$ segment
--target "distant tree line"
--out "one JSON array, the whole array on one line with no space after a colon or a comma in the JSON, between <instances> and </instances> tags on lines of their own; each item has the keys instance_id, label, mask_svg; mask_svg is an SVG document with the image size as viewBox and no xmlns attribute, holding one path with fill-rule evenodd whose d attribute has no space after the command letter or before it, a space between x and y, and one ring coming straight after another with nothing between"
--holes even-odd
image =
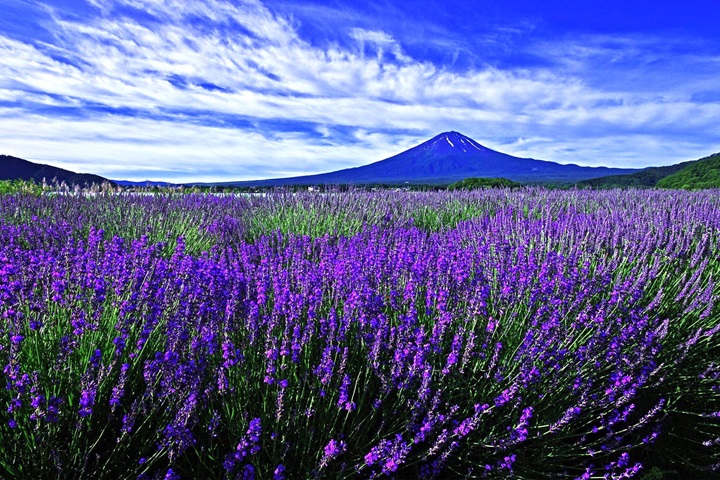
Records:
<instances>
[{"instance_id":1,"label":"distant tree line","mask_svg":"<svg viewBox=\"0 0 720 480\"><path fill-rule=\"evenodd\" d=\"M510 188L523 186L521 184L505 178L494 178L472 177L454 183L448 186L448 190L469 190L483 188Z\"/></svg>"}]
</instances>

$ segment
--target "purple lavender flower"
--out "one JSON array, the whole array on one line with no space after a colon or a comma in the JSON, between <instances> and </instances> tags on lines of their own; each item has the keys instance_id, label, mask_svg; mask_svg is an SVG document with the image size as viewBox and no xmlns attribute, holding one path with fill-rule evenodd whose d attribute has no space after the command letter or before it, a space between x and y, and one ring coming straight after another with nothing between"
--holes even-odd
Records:
<instances>
[{"instance_id":1,"label":"purple lavender flower","mask_svg":"<svg viewBox=\"0 0 720 480\"><path fill-rule=\"evenodd\" d=\"M81 392L79 403L79 415L82 417L87 417L93 414L93 407L95 402L96 390L93 388L87 388Z\"/></svg>"},{"instance_id":2,"label":"purple lavender flower","mask_svg":"<svg viewBox=\"0 0 720 480\"><path fill-rule=\"evenodd\" d=\"M262 431L261 422L261 418L255 418L251 420L245 435L238 444L234 452L226 456L223 466L227 472L231 472L239 462L241 462L246 456L253 455L261 450L259 444Z\"/></svg>"},{"instance_id":3,"label":"purple lavender flower","mask_svg":"<svg viewBox=\"0 0 720 480\"><path fill-rule=\"evenodd\" d=\"M346 450L346 443L343 441L336 441L335 439L331 439L328 444L324 448L324 453L322 458L320 462L319 468L321 469L326 468L330 461L331 461Z\"/></svg>"},{"instance_id":4,"label":"purple lavender flower","mask_svg":"<svg viewBox=\"0 0 720 480\"><path fill-rule=\"evenodd\" d=\"M166 473L164 477L164 480L180 480L181 476L175 472L174 472L172 468L169 468Z\"/></svg>"}]
</instances>

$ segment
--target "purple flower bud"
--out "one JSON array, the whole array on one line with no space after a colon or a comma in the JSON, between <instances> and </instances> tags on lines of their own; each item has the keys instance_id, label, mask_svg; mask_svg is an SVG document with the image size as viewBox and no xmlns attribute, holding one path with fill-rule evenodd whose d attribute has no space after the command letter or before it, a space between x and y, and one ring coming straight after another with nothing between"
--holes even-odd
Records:
<instances>
[{"instance_id":1,"label":"purple flower bud","mask_svg":"<svg viewBox=\"0 0 720 480\"><path fill-rule=\"evenodd\" d=\"M80 417L86 417L91 415L93 411L93 407L95 400L96 391L93 389L86 390L82 390L79 403L80 408L79 413Z\"/></svg>"}]
</instances>

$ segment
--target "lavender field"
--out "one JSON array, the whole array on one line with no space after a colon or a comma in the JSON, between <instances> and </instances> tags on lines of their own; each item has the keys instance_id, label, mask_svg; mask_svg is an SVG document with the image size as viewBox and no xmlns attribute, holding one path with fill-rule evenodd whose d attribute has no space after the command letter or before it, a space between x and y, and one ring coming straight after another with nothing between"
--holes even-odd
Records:
<instances>
[{"instance_id":1,"label":"lavender field","mask_svg":"<svg viewBox=\"0 0 720 480\"><path fill-rule=\"evenodd\" d=\"M307 195L282 192L253 196L99 194L94 196L13 194L0 196L0 358L5 389L0 390L0 478L132 479L477 478L715 478L720 470L720 275L720 191L560 191L529 189L442 193L364 192Z\"/></svg>"}]
</instances>

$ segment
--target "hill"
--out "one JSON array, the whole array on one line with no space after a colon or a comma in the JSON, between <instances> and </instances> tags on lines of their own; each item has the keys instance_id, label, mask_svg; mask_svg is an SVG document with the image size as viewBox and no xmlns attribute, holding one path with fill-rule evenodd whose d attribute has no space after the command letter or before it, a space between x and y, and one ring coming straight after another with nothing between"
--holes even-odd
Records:
<instances>
[{"instance_id":1,"label":"hill","mask_svg":"<svg viewBox=\"0 0 720 480\"><path fill-rule=\"evenodd\" d=\"M691 163L692 164L677 172L662 179L657 184L657 188L692 189L720 188L720 152L712 155Z\"/></svg>"},{"instance_id":2,"label":"hill","mask_svg":"<svg viewBox=\"0 0 720 480\"><path fill-rule=\"evenodd\" d=\"M634 173L623 175L615 175L585 180L578 183L579 186L586 186L605 189L610 188L654 188L660 180L681 170L696 162L697 161L689 161L673 165L657 167L648 167Z\"/></svg>"},{"instance_id":3,"label":"hill","mask_svg":"<svg viewBox=\"0 0 720 480\"><path fill-rule=\"evenodd\" d=\"M98 175L90 174L77 173L64 169L43 164L39 164L15 157L6 155L0 155L0 180L30 180L40 183L44 179L49 183L53 181L64 182L69 185L75 185L82 186L94 184L101 184L107 182L114 183L111 181Z\"/></svg>"},{"instance_id":4,"label":"hill","mask_svg":"<svg viewBox=\"0 0 720 480\"><path fill-rule=\"evenodd\" d=\"M409 184L446 185L472 177L506 178L515 182L532 183L573 183L587 179L613 175L634 173L638 169L628 169L597 167L584 167L572 164L564 164L528 158L519 158L492 150L457 132L444 132L417 146L391 157L367 165L316 175L241 182L222 182L213 184L247 187L255 186L266 187L292 185L348 184L355 185L394 185Z\"/></svg>"}]
</instances>

